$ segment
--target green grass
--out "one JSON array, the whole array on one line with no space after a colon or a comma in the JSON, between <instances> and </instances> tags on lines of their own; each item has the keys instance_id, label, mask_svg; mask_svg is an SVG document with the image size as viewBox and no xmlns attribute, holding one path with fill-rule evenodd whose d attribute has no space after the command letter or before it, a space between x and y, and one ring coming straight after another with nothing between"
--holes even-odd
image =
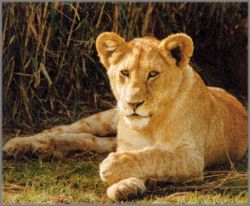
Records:
<instances>
[{"instance_id":1,"label":"green grass","mask_svg":"<svg viewBox=\"0 0 250 206\"><path fill-rule=\"evenodd\" d=\"M63 160L45 161L39 160L25 160L21 161L7 160L3 160L3 204L26 204L31 203L35 204L48 203L111 203L106 194L107 185L100 180L98 172L98 165L104 159L106 155L99 155L91 153L86 153L82 154L77 154ZM247 163L246 158L236 165L237 172L234 172L228 168L221 166L225 169L219 168L213 168L205 173L204 181L181 183L183 184L176 184L164 182L157 182L149 181L148 186L148 190L142 199L135 200L131 203L156 203L169 203L173 204L196 203L242 203L247 204L248 200L247 183Z\"/></svg>"},{"instance_id":2,"label":"green grass","mask_svg":"<svg viewBox=\"0 0 250 206\"><path fill-rule=\"evenodd\" d=\"M166 197L157 197L153 199L137 201L137 203L146 204L161 204L165 203L174 204L226 204L230 203L243 204L247 204L248 200L247 193L247 191L243 191L243 192L237 195L233 196L229 194L221 194L217 193L211 194L205 194L198 192L188 193L190 192L184 193L176 193L172 195L170 195Z\"/></svg>"},{"instance_id":3,"label":"green grass","mask_svg":"<svg viewBox=\"0 0 250 206\"><path fill-rule=\"evenodd\" d=\"M106 186L100 179L98 173L98 163L104 158L102 157L94 155L84 154L88 157L81 156L81 158L75 156L74 158L68 158L64 160L45 162L41 160L31 161L3 161L3 183L4 187L3 194L3 203L14 204L21 203L25 204L32 203L88 203L104 202L103 197L105 198Z\"/></svg>"}]
</instances>

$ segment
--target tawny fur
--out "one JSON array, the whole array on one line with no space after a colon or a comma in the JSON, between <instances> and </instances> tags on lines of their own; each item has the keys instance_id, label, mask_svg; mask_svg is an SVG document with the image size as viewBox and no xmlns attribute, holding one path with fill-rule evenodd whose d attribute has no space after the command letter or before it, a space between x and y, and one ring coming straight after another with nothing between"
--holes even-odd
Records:
<instances>
[{"instance_id":1,"label":"tawny fur","mask_svg":"<svg viewBox=\"0 0 250 206\"><path fill-rule=\"evenodd\" d=\"M180 33L171 35L160 41L152 37L138 38L127 42L115 33L105 32L98 37L96 44L98 53L101 61L107 70L112 90L117 100L117 108L100 113L81 120L71 125L57 127L33 136L24 138L15 138L6 143L4 150L8 156L19 156L28 152L36 153L41 155L62 156L71 151L78 150L91 150L99 152L112 152L100 165L100 173L101 179L111 185L107 192L108 196L114 200L126 199L132 194L143 193L146 189L144 184L146 179L166 180L175 182L189 180L203 177L204 167L239 160L247 152L247 114L245 109L237 99L222 89L206 86L200 77L189 64L189 60L193 52L193 43L191 38L185 34ZM171 50L180 47L181 59L179 63L171 56ZM95 136L103 136L117 132L117 139L101 138ZM153 76L148 75L153 72Z\"/></svg>"}]
</instances>

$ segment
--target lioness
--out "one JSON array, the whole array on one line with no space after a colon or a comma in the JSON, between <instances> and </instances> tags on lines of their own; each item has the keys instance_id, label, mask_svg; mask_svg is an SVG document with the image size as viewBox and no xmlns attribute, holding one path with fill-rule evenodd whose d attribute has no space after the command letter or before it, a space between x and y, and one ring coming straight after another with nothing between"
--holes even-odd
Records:
<instances>
[{"instance_id":1,"label":"lioness","mask_svg":"<svg viewBox=\"0 0 250 206\"><path fill-rule=\"evenodd\" d=\"M107 70L113 92L117 100L117 107L78 121L70 125L59 126L30 137L14 138L5 144L4 151L7 156L19 157L26 153L34 153L40 155L59 157L72 150L90 150L98 152L111 152L108 156L100 165L100 173L101 179L111 185L106 192L112 200L126 200L130 195L146 191L145 181L150 178L158 180L166 180L174 182L202 178L204 168L214 164L237 160L243 157L247 150L247 117L246 110L238 100L223 89L211 87L207 87L200 77L189 64L194 49L192 39L184 33L173 34L160 41L152 37L137 38L131 41L127 42L117 34L110 32L104 32L97 38L96 47L102 63ZM180 52L180 59L176 58L171 52L178 47ZM117 138L109 138L104 135L117 132ZM104 136L99 138L95 136Z\"/></svg>"}]
</instances>

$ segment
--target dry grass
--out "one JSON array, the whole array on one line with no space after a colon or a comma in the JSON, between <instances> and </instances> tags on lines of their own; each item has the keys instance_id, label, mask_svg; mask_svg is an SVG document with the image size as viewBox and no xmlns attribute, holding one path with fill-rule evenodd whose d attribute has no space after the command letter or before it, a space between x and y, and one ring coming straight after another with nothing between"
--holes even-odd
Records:
<instances>
[{"instance_id":1,"label":"dry grass","mask_svg":"<svg viewBox=\"0 0 250 206\"><path fill-rule=\"evenodd\" d=\"M115 31L128 40L138 36L147 35L153 35L160 39L173 32L186 32L194 38L196 47L193 61L198 62L202 69L196 67L198 71L202 73L206 82L231 89L237 94L246 95L246 82L247 63L246 50L245 52L247 33L245 28L247 21L247 3L241 3L58 3L3 3L3 31L2 35L3 51L3 121L5 129L12 128L30 132L36 132L52 125L71 122L89 114L112 107L114 103L105 71L99 62L95 48L95 39L103 31ZM239 45L239 41L244 45L230 55L230 50L234 45ZM235 71L234 61L243 63ZM231 58L235 52L242 59ZM228 63L225 57L229 55L228 59L234 59L233 63Z\"/></svg>"}]
</instances>

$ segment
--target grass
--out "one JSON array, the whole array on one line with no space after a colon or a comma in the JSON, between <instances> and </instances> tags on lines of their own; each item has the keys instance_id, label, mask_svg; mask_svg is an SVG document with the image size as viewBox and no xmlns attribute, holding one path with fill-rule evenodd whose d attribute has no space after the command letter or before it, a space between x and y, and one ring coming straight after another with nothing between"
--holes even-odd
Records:
<instances>
[{"instance_id":1,"label":"grass","mask_svg":"<svg viewBox=\"0 0 250 206\"><path fill-rule=\"evenodd\" d=\"M106 155L99 155L92 153L76 154L63 160L54 160L47 162L40 160L26 160L22 161L6 160L3 161L3 204L24 204L71 203L113 203L108 198L106 194L107 185L99 179L98 168L99 163L104 159ZM142 199L135 200L131 203L153 203L151 204L162 203L180 204L189 203L218 203L222 204L227 203L240 203L247 204L248 200L248 195L247 184L248 180L247 175L247 162L245 157L242 161L235 165L237 172L225 166L218 168L212 168L205 173L204 181L182 183L176 184L164 182L157 182L149 181L147 184L148 190Z\"/></svg>"},{"instance_id":2,"label":"grass","mask_svg":"<svg viewBox=\"0 0 250 206\"><path fill-rule=\"evenodd\" d=\"M25 204L34 203L38 204L47 203L89 203L104 202L106 186L100 179L98 173L98 164L104 156L97 156L93 154L91 155L86 153L80 157L74 156L74 158L68 158L62 161L62 160L48 162L44 162L39 159L35 161L4 161L3 166L3 203L8 204Z\"/></svg>"},{"instance_id":3,"label":"grass","mask_svg":"<svg viewBox=\"0 0 250 206\"><path fill-rule=\"evenodd\" d=\"M247 190L237 195L233 196L229 194L223 194L223 195L218 193L212 194L204 194L199 192L189 193L190 192L184 193L176 193L172 195L170 195L166 197L156 197L155 199L138 201L137 203L144 204L161 204L165 203L174 204L230 204L228 203L233 204L233 203L238 204L247 204L248 200L247 194Z\"/></svg>"}]
</instances>

